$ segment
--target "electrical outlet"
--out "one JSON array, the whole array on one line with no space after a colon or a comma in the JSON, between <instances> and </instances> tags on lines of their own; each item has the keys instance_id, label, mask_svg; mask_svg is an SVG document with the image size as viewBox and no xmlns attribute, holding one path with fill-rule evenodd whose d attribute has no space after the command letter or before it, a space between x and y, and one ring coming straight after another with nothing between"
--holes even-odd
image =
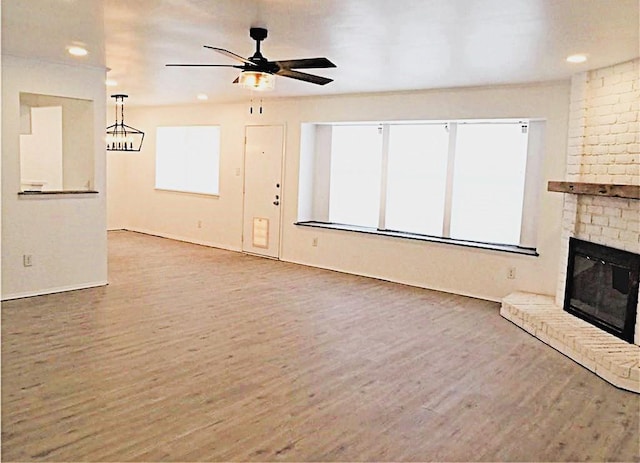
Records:
<instances>
[{"instance_id":1,"label":"electrical outlet","mask_svg":"<svg viewBox=\"0 0 640 463\"><path fill-rule=\"evenodd\" d=\"M515 279L516 277L516 268L514 267L509 267L508 270L507 275L507 279Z\"/></svg>"},{"instance_id":2,"label":"electrical outlet","mask_svg":"<svg viewBox=\"0 0 640 463\"><path fill-rule=\"evenodd\" d=\"M318 238L316 237L315 236L312 240L312 247L317 247L318 245Z\"/></svg>"},{"instance_id":3,"label":"electrical outlet","mask_svg":"<svg viewBox=\"0 0 640 463\"><path fill-rule=\"evenodd\" d=\"M33 262L32 255L28 255L26 254L24 255L23 256L23 266L25 267L29 267L33 265Z\"/></svg>"},{"instance_id":4,"label":"electrical outlet","mask_svg":"<svg viewBox=\"0 0 640 463\"><path fill-rule=\"evenodd\" d=\"M202 221L199 220L197 223L197 228L202 228Z\"/></svg>"}]
</instances>

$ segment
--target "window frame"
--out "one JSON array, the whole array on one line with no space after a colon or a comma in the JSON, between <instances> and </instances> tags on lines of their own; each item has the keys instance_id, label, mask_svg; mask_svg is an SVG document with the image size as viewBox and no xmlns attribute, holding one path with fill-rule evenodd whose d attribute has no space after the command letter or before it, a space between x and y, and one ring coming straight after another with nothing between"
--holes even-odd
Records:
<instances>
[{"instance_id":1,"label":"window frame","mask_svg":"<svg viewBox=\"0 0 640 463\"><path fill-rule=\"evenodd\" d=\"M324 131L324 140L306 144L307 150L312 144L315 150L311 156L314 170L324 161L330 164L331 152L325 152L331 146L327 141L327 133L330 142L331 127L338 125L373 125L381 127L383 138L379 220L376 228L329 222L328 217L306 212L323 210L322 203L317 204L317 184L311 190L312 208L300 203L297 225L364 233L451 244L537 256L536 242L539 196L544 148L544 120L531 118L506 118L504 119L477 119L414 121L356 122L334 123L315 123L303 124L305 134L313 133L314 137L319 131ZM522 205L520 221L520 239L518 244L495 243L451 238L450 232L457 130L459 124L475 124L525 124L529 133L526 154ZM385 224L388 171L389 127L393 125L408 125L431 124L446 124L449 132L447 171L443 226L442 234L437 236L387 229ZM330 191L325 190L323 195L327 197ZM311 131L310 126L316 129Z\"/></svg>"}]
</instances>

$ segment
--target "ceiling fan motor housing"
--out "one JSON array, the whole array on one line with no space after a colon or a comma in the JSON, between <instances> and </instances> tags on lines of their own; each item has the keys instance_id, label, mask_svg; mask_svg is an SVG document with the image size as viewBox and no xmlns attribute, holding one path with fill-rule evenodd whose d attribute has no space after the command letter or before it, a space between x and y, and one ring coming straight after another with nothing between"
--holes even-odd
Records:
<instances>
[{"instance_id":1,"label":"ceiling fan motor housing","mask_svg":"<svg viewBox=\"0 0 640 463\"><path fill-rule=\"evenodd\" d=\"M248 60L252 62L262 68L263 71L268 72L277 72L277 67L273 70L269 69L268 61L261 53L260 46L260 42L266 38L268 33L267 29L261 28L250 28L250 37L256 41L256 50L254 54Z\"/></svg>"},{"instance_id":2,"label":"ceiling fan motor housing","mask_svg":"<svg viewBox=\"0 0 640 463\"><path fill-rule=\"evenodd\" d=\"M261 41L265 39L266 39L268 33L267 29L263 28L256 27L252 27L251 29L250 27L250 37L255 40L257 41Z\"/></svg>"}]
</instances>

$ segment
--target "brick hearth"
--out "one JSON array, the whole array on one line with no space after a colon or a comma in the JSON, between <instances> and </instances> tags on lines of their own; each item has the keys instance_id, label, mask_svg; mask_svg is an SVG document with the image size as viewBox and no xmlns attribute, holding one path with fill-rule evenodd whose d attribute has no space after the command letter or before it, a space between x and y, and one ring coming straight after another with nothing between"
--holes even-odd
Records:
<instances>
[{"instance_id":1,"label":"brick hearth","mask_svg":"<svg viewBox=\"0 0 640 463\"><path fill-rule=\"evenodd\" d=\"M640 394L640 346L628 343L564 311L554 303L554 297L521 292L515 292L502 300L501 315L534 336L617 387Z\"/></svg>"}]
</instances>

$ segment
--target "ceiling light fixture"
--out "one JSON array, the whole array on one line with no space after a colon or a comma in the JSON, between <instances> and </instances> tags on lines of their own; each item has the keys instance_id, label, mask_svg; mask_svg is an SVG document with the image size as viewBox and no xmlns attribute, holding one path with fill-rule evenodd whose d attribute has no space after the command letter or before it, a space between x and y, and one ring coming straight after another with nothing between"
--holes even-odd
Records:
<instances>
[{"instance_id":1,"label":"ceiling light fixture","mask_svg":"<svg viewBox=\"0 0 640 463\"><path fill-rule=\"evenodd\" d=\"M237 82L243 87L253 90L266 91L274 89L275 85L275 75L267 72L249 70L241 72Z\"/></svg>"},{"instance_id":2,"label":"ceiling light fixture","mask_svg":"<svg viewBox=\"0 0 640 463\"><path fill-rule=\"evenodd\" d=\"M115 123L107 128L106 147L107 151L140 151L144 137L144 132L124 124L124 99L129 96L125 94L115 94L110 96L116 100L116 110ZM120 119L118 117L119 109L120 111Z\"/></svg>"},{"instance_id":3,"label":"ceiling light fixture","mask_svg":"<svg viewBox=\"0 0 640 463\"><path fill-rule=\"evenodd\" d=\"M85 56L89 53L88 52L85 48L78 46L71 46L67 48L68 53L74 56L79 57Z\"/></svg>"},{"instance_id":4,"label":"ceiling light fixture","mask_svg":"<svg viewBox=\"0 0 640 463\"><path fill-rule=\"evenodd\" d=\"M566 59L567 62L576 64L583 63L587 61L587 56L583 54L575 54L568 56Z\"/></svg>"}]
</instances>

